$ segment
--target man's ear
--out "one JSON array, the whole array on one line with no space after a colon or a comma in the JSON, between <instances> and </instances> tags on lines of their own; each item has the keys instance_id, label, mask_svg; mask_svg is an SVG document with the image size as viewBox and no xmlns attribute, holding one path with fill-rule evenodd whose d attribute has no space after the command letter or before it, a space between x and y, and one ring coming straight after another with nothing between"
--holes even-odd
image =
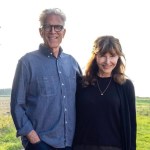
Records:
<instances>
[{"instance_id":1,"label":"man's ear","mask_svg":"<svg viewBox=\"0 0 150 150\"><path fill-rule=\"evenodd\" d=\"M42 38L43 38L43 31L40 27L39 29L39 32Z\"/></svg>"},{"instance_id":2,"label":"man's ear","mask_svg":"<svg viewBox=\"0 0 150 150\"><path fill-rule=\"evenodd\" d=\"M66 33L66 29L64 29L63 34L63 39Z\"/></svg>"}]
</instances>

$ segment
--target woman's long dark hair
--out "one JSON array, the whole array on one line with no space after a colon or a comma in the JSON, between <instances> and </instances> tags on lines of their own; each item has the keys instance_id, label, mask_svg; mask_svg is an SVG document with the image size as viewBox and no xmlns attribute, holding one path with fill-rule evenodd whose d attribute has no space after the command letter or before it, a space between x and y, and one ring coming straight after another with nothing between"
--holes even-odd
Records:
<instances>
[{"instance_id":1,"label":"woman's long dark hair","mask_svg":"<svg viewBox=\"0 0 150 150\"><path fill-rule=\"evenodd\" d=\"M94 42L92 54L87 64L85 71L85 76L83 78L83 85L85 86L90 85L94 85L96 80L99 69L96 60L96 54L104 55L104 54L108 52L109 53L113 54L115 52L119 57L118 61L116 66L112 72L112 77L114 81L120 84L124 83L126 81L125 70L125 65L122 59L123 57L125 61L125 57L122 51L121 45L118 39L112 36L100 36L102 37L98 37Z\"/></svg>"}]
</instances>

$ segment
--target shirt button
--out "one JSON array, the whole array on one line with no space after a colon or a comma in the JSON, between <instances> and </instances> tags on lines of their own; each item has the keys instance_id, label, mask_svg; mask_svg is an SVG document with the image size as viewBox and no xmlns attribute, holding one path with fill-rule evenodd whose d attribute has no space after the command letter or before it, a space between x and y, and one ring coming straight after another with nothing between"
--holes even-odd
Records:
<instances>
[{"instance_id":1,"label":"shirt button","mask_svg":"<svg viewBox=\"0 0 150 150\"><path fill-rule=\"evenodd\" d=\"M62 96L65 98L67 96Z\"/></svg>"},{"instance_id":2,"label":"shirt button","mask_svg":"<svg viewBox=\"0 0 150 150\"><path fill-rule=\"evenodd\" d=\"M62 87L64 85L62 82Z\"/></svg>"},{"instance_id":3,"label":"shirt button","mask_svg":"<svg viewBox=\"0 0 150 150\"><path fill-rule=\"evenodd\" d=\"M69 123L67 122L66 120L65 124Z\"/></svg>"},{"instance_id":4,"label":"shirt button","mask_svg":"<svg viewBox=\"0 0 150 150\"><path fill-rule=\"evenodd\" d=\"M48 57L50 57L49 54Z\"/></svg>"},{"instance_id":5,"label":"shirt button","mask_svg":"<svg viewBox=\"0 0 150 150\"><path fill-rule=\"evenodd\" d=\"M66 107L65 110L66 111L67 111Z\"/></svg>"},{"instance_id":6,"label":"shirt button","mask_svg":"<svg viewBox=\"0 0 150 150\"><path fill-rule=\"evenodd\" d=\"M61 74L61 71L59 71L59 74Z\"/></svg>"}]
</instances>

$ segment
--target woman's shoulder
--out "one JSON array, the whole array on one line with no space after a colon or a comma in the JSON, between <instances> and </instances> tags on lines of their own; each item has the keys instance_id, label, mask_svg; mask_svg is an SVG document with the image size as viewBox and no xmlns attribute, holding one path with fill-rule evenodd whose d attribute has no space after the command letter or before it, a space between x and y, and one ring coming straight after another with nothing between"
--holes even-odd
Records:
<instances>
[{"instance_id":1,"label":"woman's shoulder","mask_svg":"<svg viewBox=\"0 0 150 150\"><path fill-rule=\"evenodd\" d=\"M127 78L126 80L122 85L127 88L130 87L134 87L133 83L131 79Z\"/></svg>"},{"instance_id":2,"label":"woman's shoulder","mask_svg":"<svg viewBox=\"0 0 150 150\"><path fill-rule=\"evenodd\" d=\"M126 79L122 84L120 84L116 83L117 87L120 89L122 89L128 91L134 90L134 85L131 79L127 78Z\"/></svg>"},{"instance_id":3,"label":"woman's shoulder","mask_svg":"<svg viewBox=\"0 0 150 150\"><path fill-rule=\"evenodd\" d=\"M121 85L119 86L123 87L120 89L124 89L123 90L127 95L127 93L133 95L131 94L135 94L135 90L134 85L131 79L127 78L125 82Z\"/></svg>"},{"instance_id":4,"label":"woman's shoulder","mask_svg":"<svg viewBox=\"0 0 150 150\"><path fill-rule=\"evenodd\" d=\"M78 78L77 87L80 91L81 90L84 89L82 90L93 87L95 85L88 84L90 83L85 80L85 76L81 76Z\"/></svg>"}]
</instances>

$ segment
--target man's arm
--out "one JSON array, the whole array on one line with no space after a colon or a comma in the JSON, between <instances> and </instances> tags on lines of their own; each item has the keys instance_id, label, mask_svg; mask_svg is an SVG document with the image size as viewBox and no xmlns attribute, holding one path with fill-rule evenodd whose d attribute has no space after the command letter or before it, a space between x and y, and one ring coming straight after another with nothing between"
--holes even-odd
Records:
<instances>
[{"instance_id":1,"label":"man's arm","mask_svg":"<svg viewBox=\"0 0 150 150\"><path fill-rule=\"evenodd\" d=\"M17 132L17 136L25 136L33 130L34 130L31 122L26 114L27 105L26 104L26 95L28 87L29 79L29 72L27 66L20 60L18 63L16 70L15 75L13 82L12 90L11 95L11 105L10 103L11 109L11 113Z\"/></svg>"}]
</instances>

